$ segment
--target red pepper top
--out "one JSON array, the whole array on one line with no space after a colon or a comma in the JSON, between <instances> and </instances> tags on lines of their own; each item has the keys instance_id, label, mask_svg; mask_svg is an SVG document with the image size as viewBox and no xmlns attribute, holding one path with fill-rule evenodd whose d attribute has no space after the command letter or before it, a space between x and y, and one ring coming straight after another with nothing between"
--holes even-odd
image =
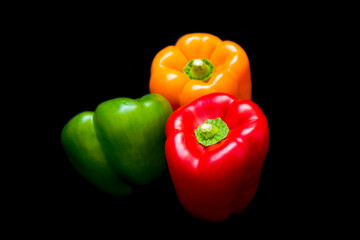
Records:
<instances>
[{"instance_id":1,"label":"red pepper top","mask_svg":"<svg viewBox=\"0 0 360 240\"><path fill-rule=\"evenodd\" d=\"M191 103L176 110L168 119L165 132L167 138L165 150L170 173L180 202L189 213L198 218L210 221L221 221L225 219L231 214L237 214L244 210L251 201L257 189L263 164L269 148L269 130L267 120L262 110L252 101L237 99L230 95L221 93L213 93L199 98ZM228 125L229 131L224 139L212 145L206 147L199 143L195 135L195 130L207 120L220 118Z\"/></svg>"}]
</instances>

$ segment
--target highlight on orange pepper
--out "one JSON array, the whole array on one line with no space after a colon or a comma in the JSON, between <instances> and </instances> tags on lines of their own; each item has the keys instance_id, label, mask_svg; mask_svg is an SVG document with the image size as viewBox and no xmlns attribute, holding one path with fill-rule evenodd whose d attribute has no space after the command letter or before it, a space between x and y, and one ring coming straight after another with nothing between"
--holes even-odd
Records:
<instances>
[{"instance_id":1,"label":"highlight on orange pepper","mask_svg":"<svg viewBox=\"0 0 360 240\"><path fill-rule=\"evenodd\" d=\"M206 33L190 33L179 38L175 45L168 46L157 53L153 60L151 67L151 74L149 86L150 92L160 94L166 98L171 104L174 110L193 101L201 96L216 92L220 92L230 94L239 99L244 99L251 100L251 79L249 59L243 48L235 42L227 40L223 41L216 36Z\"/></svg>"}]
</instances>

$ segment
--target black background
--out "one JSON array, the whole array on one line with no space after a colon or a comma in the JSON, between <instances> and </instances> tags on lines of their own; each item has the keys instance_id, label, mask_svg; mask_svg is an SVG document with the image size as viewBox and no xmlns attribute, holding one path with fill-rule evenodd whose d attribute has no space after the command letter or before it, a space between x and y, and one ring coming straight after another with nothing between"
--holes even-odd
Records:
<instances>
[{"instance_id":1,"label":"black background","mask_svg":"<svg viewBox=\"0 0 360 240\"><path fill-rule=\"evenodd\" d=\"M25 181L21 182L22 188L28 190L19 197L22 211L12 220L34 224L33 230L50 229L54 233L68 232L68 230L116 232L123 232L138 229L135 233L141 233L145 226L151 228L146 234L156 235L171 227L178 234L190 229L200 229L205 232L217 230L232 232L250 231L254 234L274 232L283 233L284 228L296 235L319 229L319 223L332 222L334 211L327 211L332 206L326 196L332 183L322 166L325 160L319 141L327 126L320 118L326 109L326 99L319 95L319 85L325 91L324 79L320 77L323 67L318 63L324 51L323 23L306 23L289 14L280 16L266 15L260 20L256 17L244 19L229 16L203 21L192 21L190 17L169 13L166 17L153 15L140 18L102 12L61 12L49 12L40 17L34 16L35 21L23 22L21 36L30 41L20 41L25 54L24 60L32 64L28 69L33 80L23 84L25 92L31 87L32 108L29 116L34 122L33 129L42 129L33 133L39 135L39 140L32 142L37 146L31 149L43 149L37 155L36 168ZM93 111L100 102L118 97L137 98L149 93L150 65L155 54L168 45L173 45L182 35L194 32L205 32L213 34L224 40L231 40L242 46L248 55L250 62L253 91L253 101L261 107L268 119L270 130L270 148L264 166L260 184L254 199L245 211L220 223L210 223L193 218L182 207L178 201L168 171L158 181L128 197L117 197L106 194L91 185L76 172L65 155L60 142L61 131L67 121L80 112L87 110ZM22 100L25 106L28 98ZM309 138L308 131L313 132Z\"/></svg>"}]
</instances>

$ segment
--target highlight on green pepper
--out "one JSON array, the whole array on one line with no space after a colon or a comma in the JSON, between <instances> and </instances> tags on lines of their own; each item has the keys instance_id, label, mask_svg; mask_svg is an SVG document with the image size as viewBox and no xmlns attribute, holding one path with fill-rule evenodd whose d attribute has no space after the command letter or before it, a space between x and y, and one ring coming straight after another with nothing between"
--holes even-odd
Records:
<instances>
[{"instance_id":1,"label":"highlight on green pepper","mask_svg":"<svg viewBox=\"0 0 360 240\"><path fill-rule=\"evenodd\" d=\"M172 112L172 108L170 104L165 98L158 94L148 94L138 99L122 98L112 99L99 104L94 112L88 111L79 113L68 122L63 129L61 135L61 141L65 151L70 161L76 170L86 179L94 185L107 193L124 196L132 193L137 186L147 185L162 175L166 168L166 163L164 146L165 142L165 126L168 118Z\"/></svg>"}]
</instances>

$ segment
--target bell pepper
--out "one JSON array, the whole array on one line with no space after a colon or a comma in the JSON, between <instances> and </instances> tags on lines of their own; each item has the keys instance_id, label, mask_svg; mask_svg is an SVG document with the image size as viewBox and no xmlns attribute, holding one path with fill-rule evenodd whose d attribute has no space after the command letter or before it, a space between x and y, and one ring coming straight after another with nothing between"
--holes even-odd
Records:
<instances>
[{"instance_id":1,"label":"bell pepper","mask_svg":"<svg viewBox=\"0 0 360 240\"><path fill-rule=\"evenodd\" d=\"M179 107L187 104L199 97L214 92L221 92L230 94L238 98L251 100L251 80L249 60L246 53L243 48L233 41L224 41L213 35L206 33L193 33L182 36L175 45L168 46L157 53L152 62L149 87L151 93L157 93L162 95L169 100L174 110Z\"/></svg>"},{"instance_id":2,"label":"bell pepper","mask_svg":"<svg viewBox=\"0 0 360 240\"><path fill-rule=\"evenodd\" d=\"M98 105L95 112L87 111L78 114L69 121L62 130L61 138L64 149L73 166L77 169L79 173L95 186L108 193L118 195L127 195L133 192L135 187L148 184L161 175L166 168L166 163L164 147L165 139L165 125L168 118L172 111L171 104L163 97L156 94L148 94L139 99L121 98L117 98L106 101Z\"/></svg>"},{"instance_id":3,"label":"bell pepper","mask_svg":"<svg viewBox=\"0 0 360 240\"><path fill-rule=\"evenodd\" d=\"M187 212L197 218L207 221L216 222L223 221L233 214L239 214L250 204L257 190L261 175L263 164L269 148L269 131L267 119L260 107L250 100L238 99L228 94L222 93L213 93L202 97L176 110L168 119L165 132L167 138L165 146L166 157L171 178L179 201Z\"/></svg>"}]
</instances>

